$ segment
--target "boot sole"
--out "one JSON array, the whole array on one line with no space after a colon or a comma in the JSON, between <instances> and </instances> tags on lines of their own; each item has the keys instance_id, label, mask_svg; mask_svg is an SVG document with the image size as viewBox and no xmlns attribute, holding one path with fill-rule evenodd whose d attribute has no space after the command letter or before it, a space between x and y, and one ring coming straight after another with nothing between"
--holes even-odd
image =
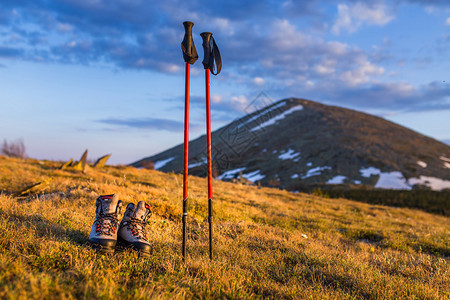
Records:
<instances>
[{"instance_id":1,"label":"boot sole","mask_svg":"<svg viewBox=\"0 0 450 300\"><path fill-rule=\"evenodd\" d=\"M93 249L99 252L106 254L114 254L115 250L115 248L106 247L102 245L96 243L90 242L88 242L88 245Z\"/></svg>"},{"instance_id":2,"label":"boot sole","mask_svg":"<svg viewBox=\"0 0 450 300\"><path fill-rule=\"evenodd\" d=\"M150 251L146 251L138 248L132 243L130 243L119 237L118 236L117 242L117 246L118 246L117 250L119 251L123 251L127 249L130 249L138 252L139 257L149 257L150 255Z\"/></svg>"}]
</instances>

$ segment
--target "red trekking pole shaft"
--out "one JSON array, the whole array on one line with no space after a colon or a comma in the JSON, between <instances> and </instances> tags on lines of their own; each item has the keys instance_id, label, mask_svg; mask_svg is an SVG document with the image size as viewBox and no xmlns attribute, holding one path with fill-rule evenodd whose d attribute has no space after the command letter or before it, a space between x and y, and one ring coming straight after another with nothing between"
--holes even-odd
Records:
<instances>
[{"instance_id":1,"label":"red trekking pole shaft","mask_svg":"<svg viewBox=\"0 0 450 300\"><path fill-rule=\"evenodd\" d=\"M207 142L207 169L208 191L208 211L209 233L209 254L211 261L213 257L213 228L212 224L213 220L213 206L212 208L213 201L212 178L212 166L211 125L211 120L210 97L210 71L214 66L214 58L215 60L213 49L211 46L211 41L215 41L212 38L212 33L208 32L204 32L200 34L203 40L202 44L204 51L204 59L202 63L204 65L205 73L206 106L206 122L207 132L206 136ZM216 42L213 42L214 47Z\"/></svg>"},{"instance_id":2,"label":"red trekking pole shaft","mask_svg":"<svg viewBox=\"0 0 450 300\"><path fill-rule=\"evenodd\" d=\"M206 137L207 141L207 164L208 198L208 211L209 233L209 251L210 259L212 259L212 201L213 197L212 186L212 157L211 153L212 149L211 144L211 125L210 102L210 70L205 68L206 102L206 123L207 133Z\"/></svg>"},{"instance_id":3,"label":"red trekking pole shaft","mask_svg":"<svg viewBox=\"0 0 450 300\"><path fill-rule=\"evenodd\" d=\"M188 187L188 163L189 157L188 153L189 137L189 98L190 76L190 64L193 64L198 58L194 43L192 36L192 28L194 24L191 22L187 21L183 23L185 30L185 35L181 45L183 53L183 57L186 63L185 76L185 103L184 126L184 156L183 169L184 167L183 176L183 204L182 227L182 251L183 261L185 260L186 254L186 229L187 209Z\"/></svg>"},{"instance_id":4,"label":"red trekking pole shaft","mask_svg":"<svg viewBox=\"0 0 450 300\"><path fill-rule=\"evenodd\" d=\"M188 186L188 164L189 134L189 98L190 76L190 64L186 62L185 81L185 103L184 126L184 158L183 167L184 165L183 174L183 209L182 222L183 226L182 235L182 252L183 260L185 259L186 251L186 228L187 208Z\"/></svg>"}]
</instances>

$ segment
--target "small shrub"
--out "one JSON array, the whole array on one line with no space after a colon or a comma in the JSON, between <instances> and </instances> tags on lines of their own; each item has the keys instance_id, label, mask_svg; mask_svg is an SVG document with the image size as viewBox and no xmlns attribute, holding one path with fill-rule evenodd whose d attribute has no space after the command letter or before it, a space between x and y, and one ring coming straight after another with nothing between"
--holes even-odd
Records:
<instances>
[{"instance_id":1,"label":"small shrub","mask_svg":"<svg viewBox=\"0 0 450 300\"><path fill-rule=\"evenodd\" d=\"M154 162L150 161L146 161L142 163L141 166L141 167L145 169L154 170Z\"/></svg>"},{"instance_id":2,"label":"small shrub","mask_svg":"<svg viewBox=\"0 0 450 300\"><path fill-rule=\"evenodd\" d=\"M275 177L274 177L270 179L268 185L271 187L279 188L281 184L279 178Z\"/></svg>"},{"instance_id":3,"label":"small shrub","mask_svg":"<svg viewBox=\"0 0 450 300\"><path fill-rule=\"evenodd\" d=\"M329 194L326 192L322 191L322 189L318 188L317 188L313 191L313 195L325 198L330 198Z\"/></svg>"},{"instance_id":4,"label":"small shrub","mask_svg":"<svg viewBox=\"0 0 450 300\"><path fill-rule=\"evenodd\" d=\"M25 147L24 143L22 139L17 140L13 142L9 142L5 139L2 146L1 153L9 157L24 158L25 158L26 154L25 153Z\"/></svg>"}]
</instances>

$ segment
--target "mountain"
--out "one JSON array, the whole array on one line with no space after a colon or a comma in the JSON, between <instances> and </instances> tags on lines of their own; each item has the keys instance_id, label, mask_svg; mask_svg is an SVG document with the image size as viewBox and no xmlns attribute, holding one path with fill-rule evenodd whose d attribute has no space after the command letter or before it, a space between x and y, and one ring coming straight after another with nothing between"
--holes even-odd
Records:
<instances>
[{"instance_id":1,"label":"mountain","mask_svg":"<svg viewBox=\"0 0 450 300\"><path fill-rule=\"evenodd\" d=\"M236 120L212 133L213 166L216 179L229 180L241 178L266 186L275 186L294 191L319 185L371 188L402 189L407 190L420 187L436 190L450 189L450 146L379 117L356 111L339 107L326 105L303 99L290 98L279 101ZM167 172L182 172L183 162L183 145L181 144L168 150L132 163L136 167L140 167L149 161L155 162L155 169ZM206 176L206 137L202 136L190 142L189 155L189 174Z\"/></svg>"}]
</instances>

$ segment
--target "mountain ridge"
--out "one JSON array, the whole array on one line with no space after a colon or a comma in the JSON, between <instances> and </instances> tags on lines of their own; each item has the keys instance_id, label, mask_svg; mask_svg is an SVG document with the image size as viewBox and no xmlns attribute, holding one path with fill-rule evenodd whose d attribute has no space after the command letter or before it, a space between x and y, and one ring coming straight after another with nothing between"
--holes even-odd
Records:
<instances>
[{"instance_id":1,"label":"mountain ridge","mask_svg":"<svg viewBox=\"0 0 450 300\"><path fill-rule=\"evenodd\" d=\"M274 103L236 120L212 132L215 178L225 180L232 180L240 177L267 186L276 186L290 190L300 190L307 186L320 184L378 188L409 189L420 187L438 190L450 188L450 146L380 117L350 109L327 105L305 99L287 98ZM139 167L149 161L155 162L155 169L167 172L182 172L182 145L182 144L136 162L132 166ZM189 173L203 177L206 173L206 146L205 135L190 141Z\"/></svg>"}]
</instances>

